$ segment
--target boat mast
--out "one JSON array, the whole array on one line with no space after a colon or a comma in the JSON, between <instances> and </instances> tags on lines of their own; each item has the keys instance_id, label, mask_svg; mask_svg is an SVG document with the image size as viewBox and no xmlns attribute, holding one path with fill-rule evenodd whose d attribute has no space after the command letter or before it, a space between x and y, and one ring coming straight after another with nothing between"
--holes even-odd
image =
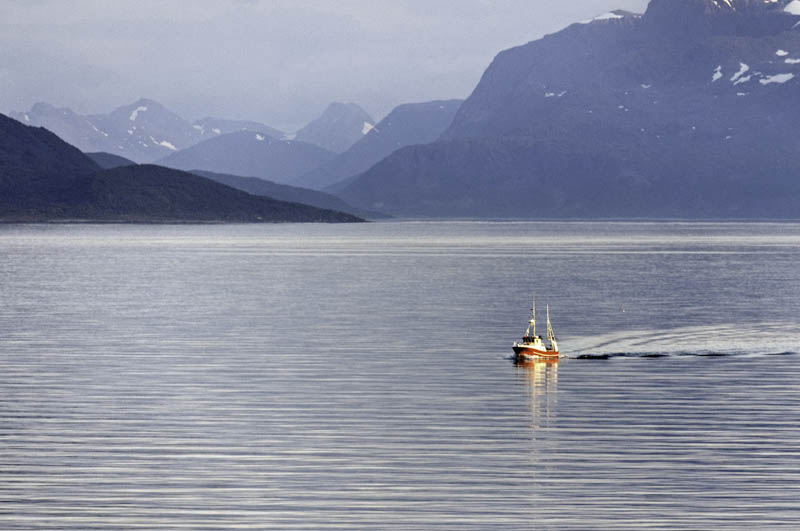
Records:
<instances>
[{"instance_id":1,"label":"boat mast","mask_svg":"<svg viewBox=\"0 0 800 531\"><path fill-rule=\"evenodd\" d=\"M549 311L549 303L547 306L547 337L548 341L552 342L556 339L552 327L550 320Z\"/></svg>"},{"instance_id":2,"label":"boat mast","mask_svg":"<svg viewBox=\"0 0 800 531\"><path fill-rule=\"evenodd\" d=\"M532 310L532 314L529 328L532 328L532 333L531 337L536 337L536 320L535 299L535 294L533 298Z\"/></svg>"}]
</instances>

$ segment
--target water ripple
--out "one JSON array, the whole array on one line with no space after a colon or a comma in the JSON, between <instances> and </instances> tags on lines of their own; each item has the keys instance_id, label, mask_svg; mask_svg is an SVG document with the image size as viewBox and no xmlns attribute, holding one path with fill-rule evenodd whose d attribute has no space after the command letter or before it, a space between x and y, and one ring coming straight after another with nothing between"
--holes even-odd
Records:
<instances>
[{"instance_id":1,"label":"water ripple","mask_svg":"<svg viewBox=\"0 0 800 531\"><path fill-rule=\"evenodd\" d=\"M307 226L116 227L0 226L0 529L486 529L795 528L800 517L800 396L797 392L800 300L800 224L378 223L355 227ZM568 357L555 364L512 364L510 345L524 329L531 290L551 304L555 326Z\"/></svg>"}]
</instances>

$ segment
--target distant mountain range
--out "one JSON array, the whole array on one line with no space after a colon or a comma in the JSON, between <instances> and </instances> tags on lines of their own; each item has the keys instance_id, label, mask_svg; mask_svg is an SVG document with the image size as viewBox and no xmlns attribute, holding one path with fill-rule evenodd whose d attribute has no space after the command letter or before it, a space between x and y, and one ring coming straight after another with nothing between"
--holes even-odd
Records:
<instances>
[{"instance_id":1,"label":"distant mountain range","mask_svg":"<svg viewBox=\"0 0 800 531\"><path fill-rule=\"evenodd\" d=\"M293 180L293 184L305 187L320 189L336 184L345 179L359 175L399 148L415 144L425 144L435 141L450 125L463 100L448 100L401 105L392 110L386 117L346 151L334 159Z\"/></svg>"},{"instance_id":2,"label":"distant mountain range","mask_svg":"<svg viewBox=\"0 0 800 531\"><path fill-rule=\"evenodd\" d=\"M291 171L276 174L271 167L255 171L251 168L257 164L263 150L257 150L255 159L249 163L243 161L240 175L255 175L277 180L302 174L329 160L322 150L338 153L347 150L351 145L364 137L373 128L373 119L357 104L333 103L318 117L293 136L259 122L208 117L190 123L154 100L141 99L131 104L122 106L107 114L81 115L67 108L57 108L46 103L37 103L28 112L12 112L11 117L28 125L45 127L67 142L87 153L106 153L123 157L140 164L159 161L171 155L205 142L234 133L249 132L268 139L311 144L322 149L303 148L299 143L281 153L288 159L284 162L273 160L271 166L285 166ZM212 150L232 142L229 138L219 143L210 143L170 161L201 157L209 161L217 155L200 154L204 149ZM215 160L202 169L235 173L227 162ZM304 154L309 157L304 163L299 160Z\"/></svg>"},{"instance_id":3,"label":"distant mountain range","mask_svg":"<svg viewBox=\"0 0 800 531\"><path fill-rule=\"evenodd\" d=\"M340 103L336 102L329 105L321 116L311 122L295 134L294 140L314 144L334 153L343 153L370 131L375 123L372 117L358 105L354 103Z\"/></svg>"},{"instance_id":4,"label":"distant mountain range","mask_svg":"<svg viewBox=\"0 0 800 531\"><path fill-rule=\"evenodd\" d=\"M143 99L129 105L122 106L105 115L80 115L67 108L57 108L45 103L37 103L27 112L11 113L11 117L29 125L44 127L53 132L65 141L85 152L105 152L115 154L139 162L150 162L163 157L172 152L197 142L200 138L199 131L193 129L190 124L156 102Z\"/></svg>"},{"instance_id":5,"label":"distant mountain range","mask_svg":"<svg viewBox=\"0 0 800 531\"><path fill-rule=\"evenodd\" d=\"M208 139L237 131L250 131L274 138L280 138L285 134L259 122L206 118L192 124L155 101L147 99L141 99L131 104L120 107L108 114L80 115L67 108L57 108L45 103L37 103L29 111L10 113L11 117L28 125L44 127L58 135L63 140L86 152L104 152L124 157L139 163L153 162L170 154Z\"/></svg>"},{"instance_id":6,"label":"distant mountain range","mask_svg":"<svg viewBox=\"0 0 800 531\"><path fill-rule=\"evenodd\" d=\"M333 159L336 155L320 147L300 141L280 140L258 133L241 131L212 138L178 152L158 161L160 165L188 171L198 169L242 176L252 176L283 183L289 182L295 177L321 165Z\"/></svg>"},{"instance_id":7,"label":"distant mountain range","mask_svg":"<svg viewBox=\"0 0 800 531\"><path fill-rule=\"evenodd\" d=\"M372 128L344 153L337 155L311 143L294 140L278 140L264 134L241 131L217 136L172 154L156 162L165 166L188 171L201 170L223 174L261 178L279 183L307 188L320 189L361 173L400 147L411 144L432 142L451 124L461 100L451 100L402 105L393 110L378 126Z\"/></svg>"},{"instance_id":8,"label":"distant mountain range","mask_svg":"<svg viewBox=\"0 0 800 531\"><path fill-rule=\"evenodd\" d=\"M143 165L123 166L103 171L93 160L46 129L28 126L0 114L0 221L65 221L69 220L119 222L287 222L350 222L361 220L349 214L251 195L199 176L158 166Z\"/></svg>"},{"instance_id":9,"label":"distant mountain range","mask_svg":"<svg viewBox=\"0 0 800 531\"><path fill-rule=\"evenodd\" d=\"M555 34L499 54L439 140L426 146L409 146L396 151L345 186L338 194L350 204L403 216L480 216L533 218L617 218L646 217L739 218L800 218L800 70L800 0L652 0L644 16L618 10L571 26Z\"/></svg>"}]
</instances>

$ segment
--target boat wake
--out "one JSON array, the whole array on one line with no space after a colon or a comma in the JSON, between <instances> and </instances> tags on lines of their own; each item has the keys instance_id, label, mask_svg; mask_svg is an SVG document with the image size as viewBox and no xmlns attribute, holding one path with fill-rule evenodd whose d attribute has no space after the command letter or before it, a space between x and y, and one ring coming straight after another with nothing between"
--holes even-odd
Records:
<instances>
[{"instance_id":1,"label":"boat wake","mask_svg":"<svg viewBox=\"0 0 800 531\"><path fill-rule=\"evenodd\" d=\"M765 323L746 327L738 325L724 325L697 327L686 327L669 330L649 330L631 331L584 338L564 339L571 346L568 358L583 360L606 360L616 358L719 357L788 356L800 354L800 327L793 323ZM688 344L693 348L687 349Z\"/></svg>"},{"instance_id":2,"label":"boat wake","mask_svg":"<svg viewBox=\"0 0 800 531\"><path fill-rule=\"evenodd\" d=\"M569 359L588 360L608 360L614 358L657 358L680 357L706 357L763 356L785 356L798 355L798 352L789 351L784 352L763 352L759 353L749 352L662 352L655 353L643 352L636 353L626 352L605 353L597 354L583 354L568 356Z\"/></svg>"}]
</instances>

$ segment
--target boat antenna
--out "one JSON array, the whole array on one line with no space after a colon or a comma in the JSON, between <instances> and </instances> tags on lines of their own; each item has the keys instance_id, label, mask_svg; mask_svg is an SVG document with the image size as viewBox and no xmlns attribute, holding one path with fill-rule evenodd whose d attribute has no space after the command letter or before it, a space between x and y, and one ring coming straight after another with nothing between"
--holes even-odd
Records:
<instances>
[{"instance_id":1,"label":"boat antenna","mask_svg":"<svg viewBox=\"0 0 800 531\"><path fill-rule=\"evenodd\" d=\"M535 297L535 293L533 297L532 310L532 315L530 323L533 333L532 332L532 337L536 338L536 318Z\"/></svg>"}]
</instances>

